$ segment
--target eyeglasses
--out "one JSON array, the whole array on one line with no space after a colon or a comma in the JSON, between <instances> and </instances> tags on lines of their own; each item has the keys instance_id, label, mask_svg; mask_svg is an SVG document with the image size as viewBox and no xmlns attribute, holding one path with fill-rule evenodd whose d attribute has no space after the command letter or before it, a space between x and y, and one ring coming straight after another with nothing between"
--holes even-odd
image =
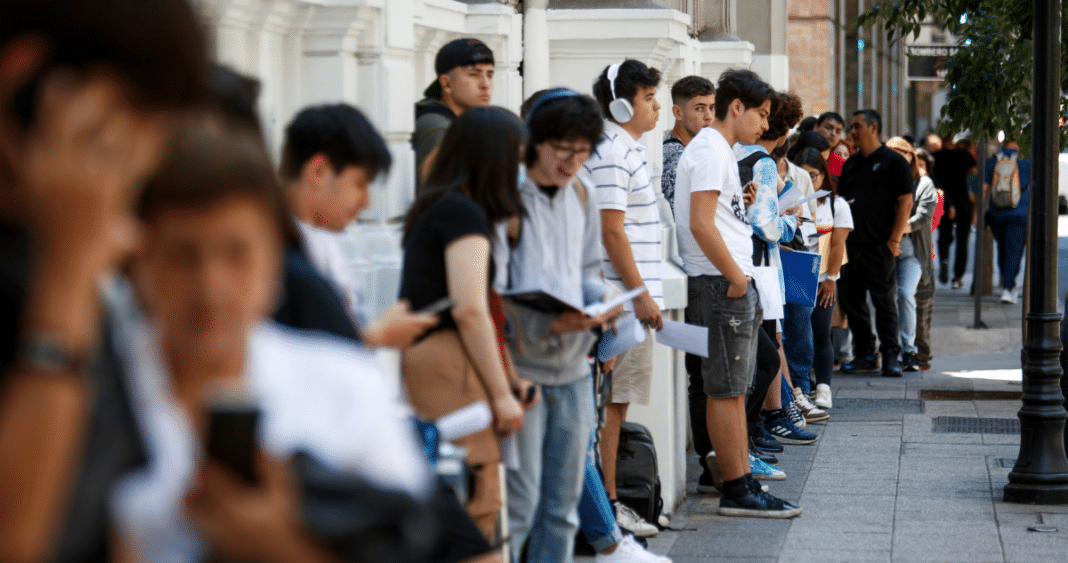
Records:
<instances>
[{"instance_id":1,"label":"eyeglasses","mask_svg":"<svg viewBox=\"0 0 1068 563\"><path fill-rule=\"evenodd\" d=\"M589 146L579 147L562 145L560 144L551 142L546 142L554 152L554 156L560 160L568 160L577 155L584 161L590 156L592 150Z\"/></svg>"},{"instance_id":2,"label":"eyeglasses","mask_svg":"<svg viewBox=\"0 0 1068 563\"><path fill-rule=\"evenodd\" d=\"M810 178L814 181L820 177L821 175L822 177L822 172L818 171L810 171L809 174Z\"/></svg>"}]
</instances>

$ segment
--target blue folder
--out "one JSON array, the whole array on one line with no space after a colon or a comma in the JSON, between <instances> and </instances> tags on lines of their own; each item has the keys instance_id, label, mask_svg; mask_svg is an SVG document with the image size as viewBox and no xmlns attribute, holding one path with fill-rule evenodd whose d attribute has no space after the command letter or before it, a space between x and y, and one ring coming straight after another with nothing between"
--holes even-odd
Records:
<instances>
[{"instance_id":1,"label":"blue folder","mask_svg":"<svg viewBox=\"0 0 1068 563\"><path fill-rule=\"evenodd\" d=\"M810 307L815 307L819 278L821 258L820 253L797 251L780 248L780 257L784 278L786 302L798 304Z\"/></svg>"}]
</instances>

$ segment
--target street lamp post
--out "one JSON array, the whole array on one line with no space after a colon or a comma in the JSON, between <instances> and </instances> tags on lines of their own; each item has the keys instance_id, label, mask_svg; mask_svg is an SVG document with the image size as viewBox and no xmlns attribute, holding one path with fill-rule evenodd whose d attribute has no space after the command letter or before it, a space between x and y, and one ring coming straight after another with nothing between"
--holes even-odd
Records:
<instances>
[{"instance_id":1,"label":"street lamp post","mask_svg":"<svg viewBox=\"0 0 1068 563\"><path fill-rule=\"evenodd\" d=\"M1022 407L1018 415L1021 422L1021 440L1019 456L1004 489L1005 502L1037 504L1068 504L1068 460L1065 453L1065 410L1060 385L1061 378L1059 325L1061 317L1057 310L1057 189L1058 118L1060 107L1060 0L1034 0L1034 47L1033 142L1030 212L1031 225L1027 264L1032 285L1028 299L1027 334L1024 347Z\"/></svg>"}]
</instances>

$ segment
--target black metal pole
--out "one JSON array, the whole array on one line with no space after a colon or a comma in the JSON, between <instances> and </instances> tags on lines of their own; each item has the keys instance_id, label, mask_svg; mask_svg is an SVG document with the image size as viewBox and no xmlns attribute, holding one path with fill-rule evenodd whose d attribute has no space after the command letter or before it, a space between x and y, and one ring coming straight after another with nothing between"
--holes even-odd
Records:
<instances>
[{"instance_id":1,"label":"black metal pole","mask_svg":"<svg viewBox=\"0 0 1068 563\"><path fill-rule=\"evenodd\" d=\"M981 133L978 140L978 148L979 192L976 199L977 230L974 245L973 278L974 304L974 316L973 329L983 329L988 328L982 320L982 299L985 286L985 222L986 202L985 191L983 187L985 179L986 135Z\"/></svg>"},{"instance_id":2,"label":"black metal pole","mask_svg":"<svg viewBox=\"0 0 1068 563\"><path fill-rule=\"evenodd\" d=\"M1060 88L1060 0L1034 0L1034 73L1032 171L1030 209L1031 231L1027 262L1032 286L1028 300L1027 335L1024 347L1022 407L1018 415L1021 422L1021 440L1019 456L1004 489L1005 502L1039 504L1068 504L1068 460L1065 453L1064 432L1066 414L1060 384L1062 372L1059 359L1061 348L1059 332L1061 317L1057 309L1057 166Z\"/></svg>"}]
</instances>

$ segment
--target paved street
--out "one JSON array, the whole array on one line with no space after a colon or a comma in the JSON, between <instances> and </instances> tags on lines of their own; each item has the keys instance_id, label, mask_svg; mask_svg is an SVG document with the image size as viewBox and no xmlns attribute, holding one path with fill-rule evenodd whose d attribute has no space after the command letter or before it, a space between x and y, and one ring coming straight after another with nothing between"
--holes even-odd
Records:
<instances>
[{"instance_id":1,"label":"paved street","mask_svg":"<svg viewBox=\"0 0 1068 563\"><path fill-rule=\"evenodd\" d=\"M690 458L688 498L675 512L670 528L649 541L652 551L670 555L676 563L755 562L1033 562L1068 561L1068 506L1026 506L1003 503L1001 493L1018 452L1019 366L1021 305L1001 305L993 296L984 300L983 318L990 329L979 331L970 329L973 301L966 291L937 288L932 370L895 379L835 373L832 418L828 423L809 425L821 438L814 446L789 446L779 460L788 480L770 484L772 493L803 505L805 514L791 521L726 518L717 515L718 496L696 494L697 457ZM1062 273L1068 257L1068 238L1060 238ZM1056 528L1056 532L1028 532L1029 525ZM1061 235L1068 235L1066 217L1061 217Z\"/></svg>"}]
</instances>

